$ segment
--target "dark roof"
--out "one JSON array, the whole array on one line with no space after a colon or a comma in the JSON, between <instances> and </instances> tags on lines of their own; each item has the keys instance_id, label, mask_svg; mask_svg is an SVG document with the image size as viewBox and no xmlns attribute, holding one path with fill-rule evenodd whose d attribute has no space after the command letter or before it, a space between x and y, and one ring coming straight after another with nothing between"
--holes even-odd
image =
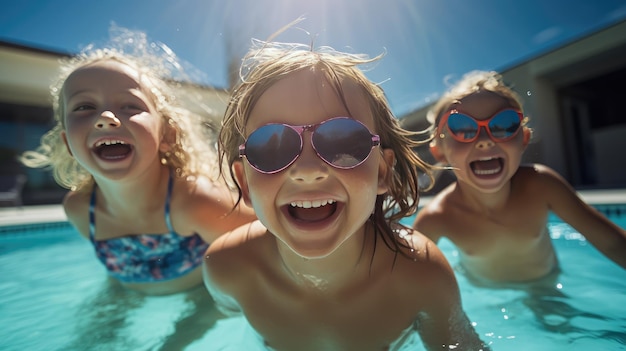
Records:
<instances>
[{"instance_id":1,"label":"dark roof","mask_svg":"<svg viewBox=\"0 0 626 351\"><path fill-rule=\"evenodd\" d=\"M46 48L40 45L38 46L34 44L28 43L23 42L21 43L0 38L0 47L14 48L15 49L32 52L33 53L42 54L59 57L66 57L71 56L74 54L67 52L56 49Z\"/></svg>"}]
</instances>

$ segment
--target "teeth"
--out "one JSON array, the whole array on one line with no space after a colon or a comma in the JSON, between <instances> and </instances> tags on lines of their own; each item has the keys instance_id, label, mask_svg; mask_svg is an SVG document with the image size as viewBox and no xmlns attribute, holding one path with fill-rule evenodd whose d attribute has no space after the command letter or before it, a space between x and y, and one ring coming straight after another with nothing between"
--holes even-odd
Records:
<instances>
[{"instance_id":1,"label":"teeth","mask_svg":"<svg viewBox=\"0 0 626 351\"><path fill-rule=\"evenodd\" d=\"M486 175L490 175L499 173L502 169L502 168L503 167L499 166L497 168L493 169L484 169L480 170L474 169L473 172L477 175L481 175L479 176ZM488 156L486 157L480 158L476 161L487 161L496 160L500 157L494 157Z\"/></svg>"},{"instance_id":2,"label":"teeth","mask_svg":"<svg viewBox=\"0 0 626 351\"><path fill-rule=\"evenodd\" d=\"M102 145L109 145L122 144L126 144L126 143L120 140L107 139L109 140L104 140L100 141L95 144L95 147L98 147Z\"/></svg>"},{"instance_id":3,"label":"teeth","mask_svg":"<svg viewBox=\"0 0 626 351\"><path fill-rule=\"evenodd\" d=\"M310 208L318 208L326 205L335 203L335 200L316 200L314 201L295 201L290 204L293 207L303 208L307 209Z\"/></svg>"},{"instance_id":4,"label":"teeth","mask_svg":"<svg viewBox=\"0 0 626 351\"><path fill-rule=\"evenodd\" d=\"M488 175L495 174L501 171L501 167L496 168L498 169L486 170L475 170L474 173L478 175Z\"/></svg>"}]
</instances>

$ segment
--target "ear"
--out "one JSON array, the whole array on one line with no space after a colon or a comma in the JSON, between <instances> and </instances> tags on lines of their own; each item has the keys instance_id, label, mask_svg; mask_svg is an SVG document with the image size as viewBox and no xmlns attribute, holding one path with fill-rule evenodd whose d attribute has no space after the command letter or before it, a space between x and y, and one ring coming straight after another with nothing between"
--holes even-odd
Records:
<instances>
[{"instance_id":1,"label":"ear","mask_svg":"<svg viewBox=\"0 0 626 351\"><path fill-rule=\"evenodd\" d=\"M389 185L393 171L393 168L395 164L395 154L393 150L388 148L382 150L382 157L379 163L378 178L378 190L376 194L381 195L387 192L389 188Z\"/></svg>"},{"instance_id":2,"label":"ear","mask_svg":"<svg viewBox=\"0 0 626 351\"><path fill-rule=\"evenodd\" d=\"M67 138L66 132L65 131L61 131L61 137L64 143L69 154L73 157L73 155L68 143Z\"/></svg>"},{"instance_id":3,"label":"ear","mask_svg":"<svg viewBox=\"0 0 626 351\"><path fill-rule=\"evenodd\" d=\"M527 146L532 136L532 130L531 128L523 127L523 135L524 133L523 144L525 146Z\"/></svg>"},{"instance_id":4,"label":"ear","mask_svg":"<svg viewBox=\"0 0 626 351\"><path fill-rule=\"evenodd\" d=\"M444 156L442 154L435 140L434 140L430 142L429 146L429 150L432 155L437 162L444 162L446 161Z\"/></svg>"},{"instance_id":5,"label":"ear","mask_svg":"<svg viewBox=\"0 0 626 351\"><path fill-rule=\"evenodd\" d=\"M177 132L175 128L168 123L165 124L163 135L159 146L159 150L161 153L172 152L172 145L176 144L177 138Z\"/></svg>"},{"instance_id":6,"label":"ear","mask_svg":"<svg viewBox=\"0 0 626 351\"><path fill-rule=\"evenodd\" d=\"M242 192L242 199L247 206L252 208L252 203L250 197L249 189L247 180L245 174L244 166L242 161L235 161L232 166L232 172L234 176L236 182L239 186Z\"/></svg>"}]
</instances>

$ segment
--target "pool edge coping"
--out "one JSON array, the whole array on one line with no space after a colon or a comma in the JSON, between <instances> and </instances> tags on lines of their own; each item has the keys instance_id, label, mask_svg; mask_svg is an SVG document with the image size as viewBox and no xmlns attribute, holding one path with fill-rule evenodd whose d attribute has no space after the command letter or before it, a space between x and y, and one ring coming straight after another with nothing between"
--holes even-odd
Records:
<instances>
[{"instance_id":1,"label":"pool edge coping","mask_svg":"<svg viewBox=\"0 0 626 351\"><path fill-rule=\"evenodd\" d=\"M65 213L61 205L46 205L13 207L0 207L0 227L32 224L49 223L66 222L67 220ZM604 205L619 204L626 204L626 189L589 190L582 190L577 192L584 201L590 204L600 204ZM420 197L420 207L428 203L433 198L430 196Z\"/></svg>"}]
</instances>

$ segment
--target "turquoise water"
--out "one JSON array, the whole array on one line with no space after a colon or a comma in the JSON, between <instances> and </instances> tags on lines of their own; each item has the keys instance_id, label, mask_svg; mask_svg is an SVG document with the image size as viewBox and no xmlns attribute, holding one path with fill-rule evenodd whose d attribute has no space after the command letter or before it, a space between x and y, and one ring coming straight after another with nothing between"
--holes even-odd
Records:
<instances>
[{"instance_id":1,"label":"turquoise water","mask_svg":"<svg viewBox=\"0 0 626 351\"><path fill-rule=\"evenodd\" d=\"M493 350L523 350L544 351L567 350L626 350L626 271L603 256L568 225L557 222L554 217L550 229L562 270L553 289L533 294L517 289L492 289L473 286L462 274L457 274L465 311L473 322L482 339L491 343ZM456 250L450 242L442 242L440 246L454 267L458 261ZM626 228L625 217L619 220L621 228Z\"/></svg>"},{"instance_id":2,"label":"turquoise water","mask_svg":"<svg viewBox=\"0 0 626 351\"><path fill-rule=\"evenodd\" d=\"M92 247L66 223L52 223L44 225L0 228L0 350L10 351L39 350L189 350L261 350L253 333L242 318L227 318L217 313L203 286L189 293L155 297L148 297L116 287L108 281L104 269L94 256ZM552 216L549 225L563 271L558 280L559 285L546 294L533 295L517 289L489 289L472 286L461 273L457 275L466 312L484 341L490 342L493 350L521 351L588 350L626 350L626 271L604 257L570 227ZM626 205L602 208L620 227L626 228ZM453 245L445 240L440 246L454 267L457 261L457 254ZM422 350L421 346L405 345L405 350Z\"/></svg>"}]
</instances>

